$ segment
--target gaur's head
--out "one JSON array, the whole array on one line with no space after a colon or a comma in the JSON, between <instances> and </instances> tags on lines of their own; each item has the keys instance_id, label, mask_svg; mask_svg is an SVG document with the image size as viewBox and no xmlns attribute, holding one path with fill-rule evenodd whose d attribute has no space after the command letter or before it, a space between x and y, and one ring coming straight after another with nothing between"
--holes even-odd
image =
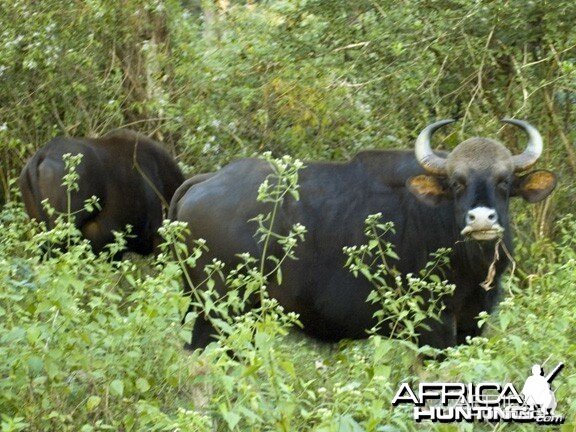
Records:
<instances>
[{"instance_id":1,"label":"gaur's head","mask_svg":"<svg viewBox=\"0 0 576 432\"><path fill-rule=\"evenodd\" d=\"M439 156L432 151L430 144L432 134L441 127L456 121L450 119L436 122L426 127L418 136L415 146L416 157L427 173L408 179L407 184L410 191L422 201L430 205L435 205L447 199L453 200L455 207L455 216L462 235L480 241L493 240L500 237L508 225L509 197L519 196L531 203L541 201L550 194L556 185L556 175L546 170L538 170L523 174L527 170L535 163L542 153L542 139L537 129L525 121L510 119L501 120L517 126L525 131L529 139L526 149L520 155L514 155L500 142L487 138L471 138L461 143L446 157Z\"/></svg>"}]
</instances>

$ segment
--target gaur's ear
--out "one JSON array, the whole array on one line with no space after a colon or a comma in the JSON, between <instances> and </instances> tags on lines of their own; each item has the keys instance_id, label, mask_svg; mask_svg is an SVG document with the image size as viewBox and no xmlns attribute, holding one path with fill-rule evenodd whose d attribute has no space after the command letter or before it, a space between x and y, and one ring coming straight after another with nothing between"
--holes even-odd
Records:
<instances>
[{"instance_id":1,"label":"gaur's ear","mask_svg":"<svg viewBox=\"0 0 576 432\"><path fill-rule=\"evenodd\" d=\"M423 174L409 178L406 183L409 190L414 196L424 203L432 206L437 205L449 196L449 191L444 185L443 178L436 176Z\"/></svg>"},{"instance_id":2,"label":"gaur's ear","mask_svg":"<svg viewBox=\"0 0 576 432\"><path fill-rule=\"evenodd\" d=\"M546 170L536 170L516 178L513 188L511 192L511 196L520 196L525 200L531 203L535 203L540 201L547 197L554 189L557 182L557 178L555 174Z\"/></svg>"}]
</instances>

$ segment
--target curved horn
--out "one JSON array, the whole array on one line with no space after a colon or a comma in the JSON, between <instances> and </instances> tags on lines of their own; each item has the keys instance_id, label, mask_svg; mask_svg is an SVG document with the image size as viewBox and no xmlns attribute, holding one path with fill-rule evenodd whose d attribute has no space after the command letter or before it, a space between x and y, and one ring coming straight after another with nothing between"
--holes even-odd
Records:
<instances>
[{"instance_id":1,"label":"curved horn","mask_svg":"<svg viewBox=\"0 0 576 432\"><path fill-rule=\"evenodd\" d=\"M433 123L429 125L421 131L415 143L415 151L416 157L421 166L427 171L434 174L446 174L446 159L443 158L437 155L432 151L430 143L432 135L436 130L445 125L455 122L455 119L445 119Z\"/></svg>"},{"instance_id":2,"label":"curved horn","mask_svg":"<svg viewBox=\"0 0 576 432\"><path fill-rule=\"evenodd\" d=\"M521 128L528 134L529 141L526 148L523 153L513 156L513 162L515 167L515 171L518 172L524 171L530 168L538 159L541 156L543 148L543 143L542 138L538 130L527 122L521 120L504 118L500 121L507 123L512 124Z\"/></svg>"}]
</instances>

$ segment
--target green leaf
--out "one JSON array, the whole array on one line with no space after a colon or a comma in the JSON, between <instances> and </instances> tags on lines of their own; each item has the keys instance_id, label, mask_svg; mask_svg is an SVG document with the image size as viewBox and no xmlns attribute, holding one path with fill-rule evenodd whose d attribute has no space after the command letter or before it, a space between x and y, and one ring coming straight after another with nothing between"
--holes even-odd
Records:
<instances>
[{"instance_id":1,"label":"green leaf","mask_svg":"<svg viewBox=\"0 0 576 432\"><path fill-rule=\"evenodd\" d=\"M136 381L136 388L142 393L144 393L150 389L150 385L146 379L144 378L138 378Z\"/></svg>"},{"instance_id":2,"label":"green leaf","mask_svg":"<svg viewBox=\"0 0 576 432\"><path fill-rule=\"evenodd\" d=\"M31 372L37 374L41 373L44 367L44 363L42 359L40 357L36 356L32 356L28 361L28 365Z\"/></svg>"},{"instance_id":3,"label":"green leaf","mask_svg":"<svg viewBox=\"0 0 576 432\"><path fill-rule=\"evenodd\" d=\"M337 421L338 426L337 430L341 432L363 432L364 430L351 415L347 414L339 417Z\"/></svg>"},{"instance_id":4,"label":"green leaf","mask_svg":"<svg viewBox=\"0 0 576 432\"><path fill-rule=\"evenodd\" d=\"M500 326L503 332L505 332L507 329L512 317L511 316L509 313L501 313L499 319L500 317Z\"/></svg>"},{"instance_id":5,"label":"green leaf","mask_svg":"<svg viewBox=\"0 0 576 432\"><path fill-rule=\"evenodd\" d=\"M388 250L386 253L386 255L392 258L399 260L399 257L396 252L392 251L393 250Z\"/></svg>"},{"instance_id":6,"label":"green leaf","mask_svg":"<svg viewBox=\"0 0 576 432\"><path fill-rule=\"evenodd\" d=\"M87 401L86 404L86 408L89 412L94 410L100 403L101 402L101 398L98 396L90 396Z\"/></svg>"},{"instance_id":7,"label":"green leaf","mask_svg":"<svg viewBox=\"0 0 576 432\"><path fill-rule=\"evenodd\" d=\"M27 339L30 344L34 344L39 338L41 333L39 328L37 327L31 327L27 329L26 333Z\"/></svg>"},{"instance_id":8,"label":"green leaf","mask_svg":"<svg viewBox=\"0 0 576 432\"><path fill-rule=\"evenodd\" d=\"M113 380L110 384L109 389L110 387L110 392L112 395L119 396L119 397L123 396L124 386L123 382L124 381L116 379L118 380Z\"/></svg>"},{"instance_id":9,"label":"green leaf","mask_svg":"<svg viewBox=\"0 0 576 432\"><path fill-rule=\"evenodd\" d=\"M225 412L222 414L224 419L228 425L229 429L234 429L240 420L241 419L240 415L237 414L231 411L227 411L229 412Z\"/></svg>"},{"instance_id":10,"label":"green leaf","mask_svg":"<svg viewBox=\"0 0 576 432\"><path fill-rule=\"evenodd\" d=\"M282 361L281 363L280 361L280 366L289 374L293 377L296 377L296 371L294 365L295 364L290 361Z\"/></svg>"}]
</instances>

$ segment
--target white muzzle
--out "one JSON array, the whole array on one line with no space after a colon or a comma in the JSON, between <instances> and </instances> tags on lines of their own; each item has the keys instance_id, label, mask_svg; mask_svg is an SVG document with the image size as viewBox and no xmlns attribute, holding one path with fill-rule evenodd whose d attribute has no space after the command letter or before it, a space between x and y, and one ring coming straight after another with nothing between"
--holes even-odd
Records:
<instances>
[{"instance_id":1,"label":"white muzzle","mask_svg":"<svg viewBox=\"0 0 576 432\"><path fill-rule=\"evenodd\" d=\"M461 232L462 235L466 237L470 237L476 240L484 241L491 240L501 237L504 229L498 222L498 217L497 213L494 209L481 206L470 210L466 216L466 227Z\"/></svg>"}]
</instances>

